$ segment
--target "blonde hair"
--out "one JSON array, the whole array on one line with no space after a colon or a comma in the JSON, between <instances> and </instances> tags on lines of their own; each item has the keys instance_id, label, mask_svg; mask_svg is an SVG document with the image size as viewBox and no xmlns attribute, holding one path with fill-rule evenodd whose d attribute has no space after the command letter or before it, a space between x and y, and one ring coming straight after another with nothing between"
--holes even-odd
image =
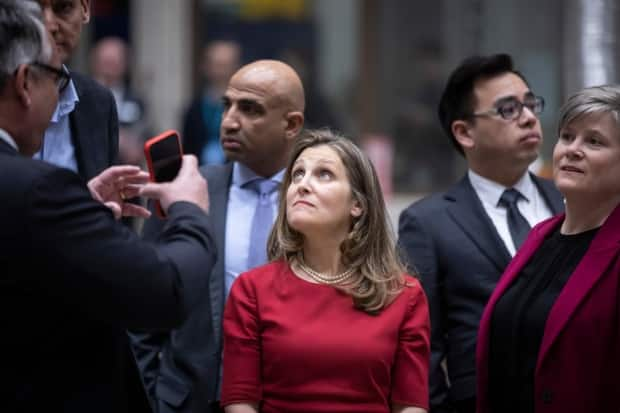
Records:
<instances>
[{"instance_id":1,"label":"blonde hair","mask_svg":"<svg viewBox=\"0 0 620 413\"><path fill-rule=\"evenodd\" d=\"M280 201L277 218L268 241L268 255L270 260L285 259L290 265L303 250L304 236L292 228L288 223L286 213L286 194L291 182L291 176L293 165L299 156L305 149L318 146L327 146L336 152L344 165L351 188L352 196L359 204L363 212L360 217L353 219L351 229L340 246L343 265L358 269L346 284L335 286L352 296L354 306L370 314L377 314L397 296L405 285L405 268L396 251L395 242L379 182L373 165L363 152L350 140L327 129L304 131L292 150L280 191Z\"/></svg>"},{"instance_id":2,"label":"blonde hair","mask_svg":"<svg viewBox=\"0 0 620 413\"><path fill-rule=\"evenodd\" d=\"M596 113L608 113L612 115L617 127L620 127L620 87L617 85L602 85L582 89L569 97L565 104L561 107L560 112L557 132L558 136L563 128L573 121L584 116Z\"/></svg>"}]
</instances>

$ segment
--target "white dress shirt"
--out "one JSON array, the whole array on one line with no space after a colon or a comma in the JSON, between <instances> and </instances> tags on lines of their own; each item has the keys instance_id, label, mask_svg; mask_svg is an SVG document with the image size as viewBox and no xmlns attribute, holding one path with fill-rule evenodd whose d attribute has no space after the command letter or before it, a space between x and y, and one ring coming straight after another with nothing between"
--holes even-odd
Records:
<instances>
[{"instance_id":1,"label":"white dress shirt","mask_svg":"<svg viewBox=\"0 0 620 413\"><path fill-rule=\"evenodd\" d=\"M481 176L469 169L468 174L471 183L487 214L491 219L497 231L507 248L512 257L516 254L516 249L509 230L507 220L507 211L505 207L499 206L499 200L504 191L509 188ZM554 215L527 171L520 180L512 187L518 191L523 195L517 202L517 208L532 227L538 223Z\"/></svg>"}]
</instances>

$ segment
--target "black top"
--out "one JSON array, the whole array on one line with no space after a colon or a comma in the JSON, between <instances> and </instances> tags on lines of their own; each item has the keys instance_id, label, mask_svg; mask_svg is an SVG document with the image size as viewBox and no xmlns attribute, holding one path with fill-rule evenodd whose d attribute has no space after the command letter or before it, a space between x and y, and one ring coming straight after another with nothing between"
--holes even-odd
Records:
<instances>
[{"instance_id":1,"label":"black top","mask_svg":"<svg viewBox=\"0 0 620 413\"><path fill-rule=\"evenodd\" d=\"M515 280L497 302L491 318L489 372L489 390L491 411L504 413L517 412L521 413L534 412L534 373L548 315L558 296L586 252L598 228L570 236L561 234L558 227L540 246Z\"/></svg>"}]
</instances>

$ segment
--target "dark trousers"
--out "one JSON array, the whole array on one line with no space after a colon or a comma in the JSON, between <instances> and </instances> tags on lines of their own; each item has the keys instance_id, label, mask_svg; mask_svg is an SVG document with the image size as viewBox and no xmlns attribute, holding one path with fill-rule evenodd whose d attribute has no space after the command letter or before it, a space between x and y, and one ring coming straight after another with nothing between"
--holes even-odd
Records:
<instances>
[{"instance_id":1,"label":"dark trousers","mask_svg":"<svg viewBox=\"0 0 620 413\"><path fill-rule=\"evenodd\" d=\"M218 401L211 403L209 406L209 413L224 413L224 409L220 407L219 401Z\"/></svg>"},{"instance_id":2,"label":"dark trousers","mask_svg":"<svg viewBox=\"0 0 620 413\"><path fill-rule=\"evenodd\" d=\"M470 398L461 400L453 402L454 410L457 413L475 413L476 411L476 400L475 396Z\"/></svg>"}]
</instances>

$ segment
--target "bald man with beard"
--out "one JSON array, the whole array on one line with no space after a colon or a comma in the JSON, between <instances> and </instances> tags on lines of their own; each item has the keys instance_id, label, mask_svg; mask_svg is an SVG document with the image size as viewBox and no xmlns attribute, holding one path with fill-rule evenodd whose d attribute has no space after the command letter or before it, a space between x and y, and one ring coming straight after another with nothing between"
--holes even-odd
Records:
<instances>
[{"instance_id":1,"label":"bald man with beard","mask_svg":"<svg viewBox=\"0 0 620 413\"><path fill-rule=\"evenodd\" d=\"M135 353L152 406L156 413L180 412L185 413L205 413L222 412L219 405L221 379L222 317L225 301L232 284L240 273L266 262L266 239L275 218L278 204L278 189L283 177L286 162L293 144L303 127L305 102L303 86L297 73L289 66L279 61L261 60L242 67L231 78L223 98L224 109L220 133L221 146L230 163L222 165L207 165L200 170L209 181L210 214L214 223L213 231L218 249L218 259L212 271L204 275L209 278L210 291L182 327L169 332L152 333L132 333ZM152 217L145 225L144 237L156 240L162 227L162 221Z\"/></svg>"}]
</instances>

